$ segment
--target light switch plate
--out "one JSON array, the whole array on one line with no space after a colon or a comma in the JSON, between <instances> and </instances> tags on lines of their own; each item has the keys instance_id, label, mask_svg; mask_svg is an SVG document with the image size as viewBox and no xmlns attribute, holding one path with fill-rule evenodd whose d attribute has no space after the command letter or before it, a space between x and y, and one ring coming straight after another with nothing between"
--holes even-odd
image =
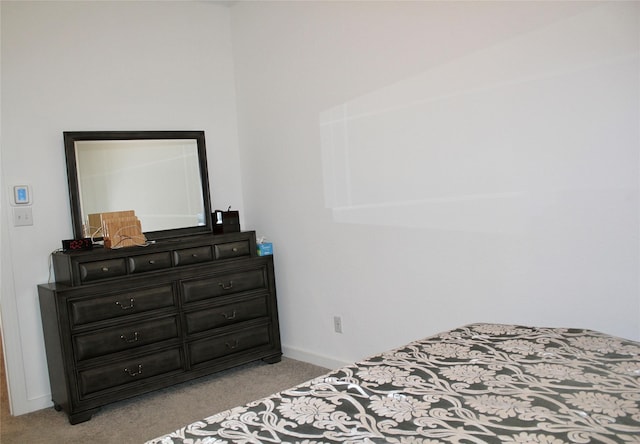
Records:
<instances>
[{"instance_id":1,"label":"light switch plate","mask_svg":"<svg viewBox=\"0 0 640 444\"><path fill-rule=\"evenodd\" d=\"M29 206L25 206L23 207L17 207L13 208L14 220L14 226L29 226L33 225L32 208Z\"/></svg>"}]
</instances>

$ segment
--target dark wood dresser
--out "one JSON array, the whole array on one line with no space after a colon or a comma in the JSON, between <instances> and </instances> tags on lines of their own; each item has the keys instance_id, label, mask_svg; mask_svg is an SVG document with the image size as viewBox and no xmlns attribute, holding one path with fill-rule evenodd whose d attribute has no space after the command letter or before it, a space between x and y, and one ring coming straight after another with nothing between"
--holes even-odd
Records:
<instances>
[{"instance_id":1,"label":"dark wood dresser","mask_svg":"<svg viewBox=\"0 0 640 444\"><path fill-rule=\"evenodd\" d=\"M39 285L38 289L52 396L54 407L67 413L71 424L87 421L103 405L206 375L259 359L272 363L281 361L281 349L272 256L257 257L255 231L219 235L203 235L159 241L154 245L111 250L102 248L69 253L55 252L52 259L57 283Z\"/></svg>"}]
</instances>

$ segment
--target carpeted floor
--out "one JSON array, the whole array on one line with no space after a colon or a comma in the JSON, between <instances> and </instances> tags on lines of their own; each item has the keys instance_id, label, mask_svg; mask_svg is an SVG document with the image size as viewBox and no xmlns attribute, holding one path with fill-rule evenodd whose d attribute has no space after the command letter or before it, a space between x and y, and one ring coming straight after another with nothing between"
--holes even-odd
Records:
<instances>
[{"instance_id":1,"label":"carpeted floor","mask_svg":"<svg viewBox=\"0 0 640 444\"><path fill-rule=\"evenodd\" d=\"M171 432L190 423L218 412L277 392L326 373L327 369L291 359L283 358L282 362L270 365L259 361L166 389L103 407L90 421L72 426L68 422L66 414L50 408L17 417L10 416L4 398L0 407L0 444L79 443L139 443Z\"/></svg>"}]
</instances>

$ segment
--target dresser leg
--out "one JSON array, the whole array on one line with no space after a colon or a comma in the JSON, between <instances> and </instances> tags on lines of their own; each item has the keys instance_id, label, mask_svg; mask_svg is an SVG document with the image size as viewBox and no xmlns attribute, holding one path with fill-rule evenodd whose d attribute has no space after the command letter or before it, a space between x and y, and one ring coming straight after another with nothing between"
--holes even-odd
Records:
<instances>
[{"instance_id":1,"label":"dresser leg","mask_svg":"<svg viewBox=\"0 0 640 444\"><path fill-rule=\"evenodd\" d=\"M69 422L72 426L73 425L88 421L91 419L93 414L100 410L101 409L98 408L74 414L69 414Z\"/></svg>"},{"instance_id":2,"label":"dresser leg","mask_svg":"<svg viewBox=\"0 0 640 444\"><path fill-rule=\"evenodd\" d=\"M280 362L281 360L281 354L278 354L276 355L263 358L262 357L263 362L270 364L274 364Z\"/></svg>"}]
</instances>

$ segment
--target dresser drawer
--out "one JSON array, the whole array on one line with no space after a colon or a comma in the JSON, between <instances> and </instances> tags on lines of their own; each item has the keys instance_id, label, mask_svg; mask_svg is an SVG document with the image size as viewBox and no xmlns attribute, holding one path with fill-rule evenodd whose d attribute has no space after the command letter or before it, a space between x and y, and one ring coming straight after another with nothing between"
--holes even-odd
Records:
<instances>
[{"instance_id":1,"label":"dresser drawer","mask_svg":"<svg viewBox=\"0 0 640 444\"><path fill-rule=\"evenodd\" d=\"M185 315L187 334L191 334L221 327L249 320L268 316L268 310L267 301L265 295L252 298L189 313Z\"/></svg>"},{"instance_id":2,"label":"dresser drawer","mask_svg":"<svg viewBox=\"0 0 640 444\"><path fill-rule=\"evenodd\" d=\"M80 398L110 388L134 383L154 377L172 372L181 370L183 366L181 357L180 350L176 348L152 354L124 360L96 368L79 371Z\"/></svg>"},{"instance_id":3,"label":"dresser drawer","mask_svg":"<svg viewBox=\"0 0 640 444\"><path fill-rule=\"evenodd\" d=\"M216 244L214 247L215 259L223 259L246 256L250 256L251 254L250 243L247 239L243 241L233 242L220 244Z\"/></svg>"},{"instance_id":4,"label":"dresser drawer","mask_svg":"<svg viewBox=\"0 0 640 444\"><path fill-rule=\"evenodd\" d=\"M211 337L188 344L189 358L191 364L193 365L250 349L256 347L269 344L270 340L268 326L264 325L248 329L240 330L236 332L224 335Z\"/></svg>"},{"instance_id":5,"label":"dresser drawer","mask_svg":"<svg viewBox=\"0 0 640 444\"><path fill-rule=\"evenodd\" d=\"M182 289L185 303L193 302L224 295L233 294L245 291L259 289L265 289L267 286L264 269L254 269L251 270L225 274L221 274L215 277L182 282Z\"/></svg>"},{"instance_id":6,"label":"dresser drawer","mask_svg":"<svg viewBox=\"0 0 640 444\"><path fill-rule=\"evenodd\" d=\"M110 278L124 276L127 274L125 258L119 258L117 259L112 259L108 260L79 263L80 280L84 283Z\"/></svg>"},{"instance_id":7,"label":"dresser drawer","mask_svg":"<svg viewBox=\"0 0 640 444\"><path fill-rule=\"evenodd\" d=\"M182 266L195 264L209 261L213 260L213 256L211 246L203 246L199 247L177 250L174 251L174 258L176 266Z\"/></svg>"},{"instance_id":8,"label":"dresser drawer","mask_svg":"<svg viewBox=\"0 0 640 444\"><path fill-rule=\"evenodd\" d=\"M176 317L170 317L156 320L134 323L130 323L115 327L103 329L90 333L75 336L74 340L76 361L78 361L122 351L165 340L178 337L178 325Z\"/></svg>"},{"instance_id":9,"label":"dresser drawer","mask_svg":"<svg viewBox=\"0 0 640 444\"><path fill-rule=\"evenodd\" d=\"M133 256L128 258L130 273L139 273L151 271L168 268L172 267L171 260L171 256L170 252L163 252L159 253L155 253L137 256Z\"/></svg>"},{"instance_id":10,"label":"dresser drawer","mask_svg":"<svg viewBox=\"0 0 640 444\"><path fill-rule=\"evenodd\" d=\"M75 326L129 315L172 306L174 305L174 293L172 284L165 285L133 291L124 292L84 299L72 299L69 303L70 318L73 325Z\"/></svg>"}]
</instances>

